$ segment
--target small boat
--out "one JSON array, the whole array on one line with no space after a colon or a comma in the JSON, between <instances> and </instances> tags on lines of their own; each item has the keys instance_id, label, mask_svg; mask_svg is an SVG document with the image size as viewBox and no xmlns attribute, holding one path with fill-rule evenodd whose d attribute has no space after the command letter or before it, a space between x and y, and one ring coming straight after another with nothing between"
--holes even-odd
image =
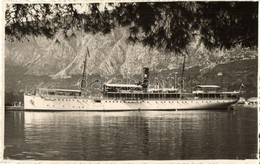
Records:
<instances>
[{"instance_id":1,"label":"small boat","mask_svg":"<svg viewBox=\"0 0 260 164\"><path fill-rule=\"evenodd\" d=\"M241 97L240 97L237 103L238 104L245 104L246 100L245 98Z\"/></svg>"},{"instance_id":2,"label":"small boat","mask_svg":"<svg viewBox=\"0 0 260 164\"><path fill-rule=\"evenodd\" d=\"M247 103L245 104L250 105L257 105L258 101L258 98L256 97L252 97L248 99L247 98Z\"/></svg>"}]
</instances>

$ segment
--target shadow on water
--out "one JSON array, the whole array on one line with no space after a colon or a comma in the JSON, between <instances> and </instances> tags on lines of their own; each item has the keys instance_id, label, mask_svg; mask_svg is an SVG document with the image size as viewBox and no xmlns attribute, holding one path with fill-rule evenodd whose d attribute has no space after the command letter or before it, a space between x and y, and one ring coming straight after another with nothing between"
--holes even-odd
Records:
<instances>
[{"instance_id":1,"label":"shadow on water","mask_svg":"<svg viewBox=\"0 0 260 164\"><path fill-rule=\"evenodd\" d=\"M136 112L132 111L126 112L33 112L9 111L5 113L5 142L4 159L27 159L50 160L169 160L192 159L241 159L256 158L257 150L257 110L243 108L232 111L224 111L220 110L208 111L156 111Z\"/></svg>"}]
</instances>

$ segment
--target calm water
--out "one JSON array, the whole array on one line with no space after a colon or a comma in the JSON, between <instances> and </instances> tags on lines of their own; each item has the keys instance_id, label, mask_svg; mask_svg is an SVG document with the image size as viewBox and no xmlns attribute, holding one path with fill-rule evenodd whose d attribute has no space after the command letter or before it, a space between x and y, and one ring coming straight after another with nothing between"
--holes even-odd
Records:
<instances>
[{"instance_id":1,"label":"calm water","mask_svg":"<svg viewBox=\"0 0 260 164\"><path fill-rule=\"evenodd\" d=\"M7 111L5 114L5 142L4 159L10 159L66 160L167 160L190 159L233 159L256 158L257 150L257 110L244 108L233 111L185 111L157 112L153 111L149 112L33 112Z\"/></svg>"}]
</instances>

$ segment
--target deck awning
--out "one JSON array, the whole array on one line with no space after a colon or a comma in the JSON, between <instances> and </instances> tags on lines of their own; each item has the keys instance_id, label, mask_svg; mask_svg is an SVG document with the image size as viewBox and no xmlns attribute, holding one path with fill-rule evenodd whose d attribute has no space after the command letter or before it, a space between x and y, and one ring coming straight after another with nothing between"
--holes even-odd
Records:
<instances>
[{"instance_id":1,"label":"deck awning","mask_svg":"<svg viewBox=\"0 0 260 164\"><path fill-rule=\"evenodd\" d=\"M133 84L104 84L104 86L111 87L118 87L116 88L121 87L123 87L126 88L124 87L129 88L142 88L142 86Z\"/></svg>"},{"instance_id":2,"label":"deck awning","mask_svg":"<svg viewBox=\"0 0 260 164\"><path fill-rule=\"evenodd\" d=\"M220 86L216 85L198 85L193 88L222 88Z\"/></svg>"}]
</instances>

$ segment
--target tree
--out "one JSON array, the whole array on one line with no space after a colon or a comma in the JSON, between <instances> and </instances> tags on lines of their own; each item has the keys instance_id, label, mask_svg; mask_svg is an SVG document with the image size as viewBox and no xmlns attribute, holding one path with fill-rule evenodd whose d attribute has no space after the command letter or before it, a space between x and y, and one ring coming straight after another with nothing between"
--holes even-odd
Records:
<instances>
[{"instance_id":1,"label":"tree","mask_svg":"<svg viewBox=\"0 0 260 164\"><path fill-rule=\"evenodd\" d=\"M256 47L258 34L258 2L147 2L143 3L112 3L106 4L102 9L101 4L95 3L86 4L86 8L85 12L79 12L78 7L81 4L7 4L7 8L5 16L6 22L5 30L6 34L6 39L12 40L16 39L21 40L30 35L38 36L41 35L51 39L59 30L63 30L65 38L69 39L68 30L74 31L79 30L92 33L96 33L101 32L105 34L109 33L113 28L121 26L127 27L130 32L128 40L133 43L140 42L147 46L181 54L186 54L187 48L194 38L199 37L201 41L207 48L222 47L229 48L239 44L246 47Z\"/></svg>"}]
</instances>

